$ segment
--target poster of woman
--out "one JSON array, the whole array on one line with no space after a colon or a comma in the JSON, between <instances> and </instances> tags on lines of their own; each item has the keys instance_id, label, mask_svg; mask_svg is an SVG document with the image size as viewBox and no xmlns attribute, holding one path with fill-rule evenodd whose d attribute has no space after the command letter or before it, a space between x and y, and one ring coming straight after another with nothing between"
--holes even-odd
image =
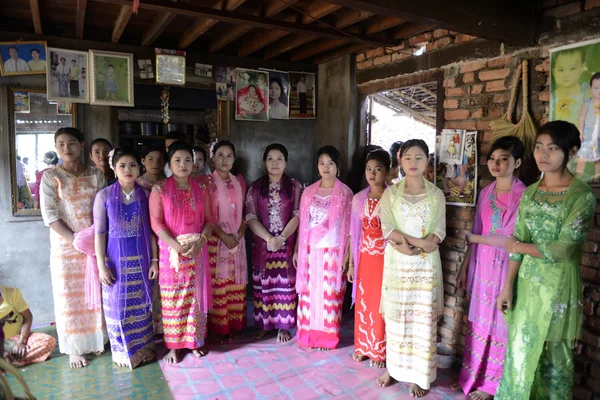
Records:
<instances>
[{"instance_id":1,"label":"poster of woman","mask_svg":"<svg viewBox=\"0 0 600 400\"><path fill-rule=\"evenodd\" d=\"M261 121L265 122L269 120L269 102L268 89L269 73L264 71L250 70L237 68L236 91L236 120Z\"/></svg>"},{"instance_id":2,"label":"poster of woman","mask_svg":"<svg viewBox=\"0 0 600 400\"><path fill-rule=\"evenodd\" d=\"M556 48L550 50L551 83L550 110L550 120L566 120L577 126L580 132L582 144L577 156L572 159L568 166L569 170L579 178L595 186L600 184L600 39L596 39Z\"/></svg>"},{"instance_id":3,"label":"poster of woman","mask_svg":"<svg viewBox=\"0 0 600 400\"><path fill-rule=\"evenodd\" d=\"M446 198L446 204L462 206L476 206L477 178L477 146L476 142L477 132L468 132L452 130L443 130L442 135L436 137L436 155L435 180L436 184L443 192ZM461 150L456 152L461 154L459 163L454 162L454 157L450 159L442 156L447 150L448 139L444 140L445 137L452 136L456 139L455 134L460 134L461 143L460 146Z\"/></svg>"},{"instance_id":4,"label":"poster of woman","mask_svg":"<svg viewBox=\"0 0 600 400\"><path fill-rule=\"evenodd\" d=\"M289 95L290 91L289 76L288 72L285 72L273 70L268 70L269 74L269 119L289 119Z\"/></svg>"},{"instance_id":5,"label":"poster of woman","mask_svg":"<svg viewBox=\"0 0 600 400\"><path fill-rule=\"evenodd\" d=\"M290 95L290 103L289 107L290 111L290 119L312 119L316 118L316 76L314 73L296 72L289 72L290 86L291 86Z\"/></svg>"}]
</instances>

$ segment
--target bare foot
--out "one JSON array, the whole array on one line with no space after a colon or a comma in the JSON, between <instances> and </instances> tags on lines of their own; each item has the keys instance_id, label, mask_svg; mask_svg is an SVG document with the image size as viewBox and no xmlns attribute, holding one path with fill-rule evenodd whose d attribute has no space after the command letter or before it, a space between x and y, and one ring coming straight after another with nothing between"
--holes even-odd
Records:
<instances>
[{"instance_id":1,"label":"bare foot","mask_svg":"<svg viewBox=\"0 0 600 400\"><path fill-rule=\"evenodd\" d=\"M93 354L95 356L99 356L104 354L106 352L103 350L94 352L90 353Z\"/></svg>"},{"instance_id":2,"label":"bare foot","mask_svg":"<svg viewBox=\"0 0 600 400\"><path fill-rule=\"evenodd\" d=\"M175 364L179 362L177 356L177 351L176 349L172 349L163 357L163 361L164 361L171 364Z\"/></svg>"},{"instance_id":3,"label":"bare foot","mask_svg":"<svg viewBox=\"0 0 600 400\"><path fill-rule=\"evenodd\" d=\"M419 398L425 396L428 392L428 390L425 390L416 384L412 383L410 386L409 392L411 397L415 397Z\"/></svg>"},{"instance_id":4,"label":"bare foot","mask_svg":"<svg viewBox=\"0 0 600 400\"><path fill-rule=\"evenodd\" d=\"M279 329L277 337L277 341L283 343L288 342L290 339L291 341L291 335L289 331L284 329Z\"/></svg>"},{"instance_id":5,"label":"bare foot","mask_svg":"<svg viewBox=\"0 0 600 400\"><path fill-rule=\"evenodd\" d=\"M386 366L386 362L384 361L378 361L370 360L370 367L375 368L385 368Z\"/></svg>"},{"instance_id":6,"label":"bare foot","mask_svg":"<svg viewBox=\"0 0 600 400\"><path fill-rule=\"evenodd\" d=\"M149 354L140 362L143 364L151 362L155 360L156 356L155 354Z\"/></svg>"},{"instance_id":7,"label":"bare foot","mask_svg":"<svg viewBox=\"0 0 600 400\"><path fill-rule=\"evenodd\" d=\"M87 361L83 356L79 355L69 355L69 357L70 367L74 369L82 368L88 365Z\"/></svg>"},{"instance_id":8,"label":"bare foot","mask_svg":"<svg viewBox=\"0 0 600 400\"><path fill-rule=\"evenodd\" d=\"M255 339L259 340L263 338L268 335L268 334L272 332L269 330L263 330L259 332L254 336Z\"/></svg>"},{"instance_id":9,"label":"bare foot","mask_svg":"<svg viewBox=\"0 0 600 400\"><path fill-rule=\"evenodd\" d=\"M489 400L493 398L494 397L490 394L481 390L477 390L475 391L470 393L469 396L474 400Z\"/></svg>"},{"instance_id":10,"label":"bare foot","mask_svg":"<svg viewBox=\"0 0 600 400\"><path fill-rule=\"evenodd\" d=\"M129 366L125 364L120 363L116 363L117 365L118 366L124 368L129 368Z\"/></svg>"},{"instance_id":11,"label":"bare foot","mask_svg":"<svg viewBox=\"0 0 600 400\"><path fill-rule=\"evenodd\" d=\"M365 356L357 353L356 352L352 354L352 359L357 362L361 362L367 359L368 357Z\"/></svg>"},{"instance_id":12,"label":"bare foot","mask_svg":"<svg viewBox=\"0 0 600 400\"><path fill-rule=\"evenodd\" d=\"M328 351L332 349L321 347L317 349L320 351Z\"/></svg>"},{"instance_id":13,"label":"bare foot","mask_svg":"<svg viewBox=\"0 0 600 400\"><path fill-rule=\"evenodd\" d=\"M195 357L199 357L198 358L206 356L208 353L208 348L205 346L200 347L200 348L192 350L192 353Z\"/></svg>"},{"instance_id":14,"label":"bare foot","mask_svg":"<svg viewBox=\"0 0 600 400\"><path fill-rule=\"evenodd\" d=\"M388 370L386 369L384 373L380 376L379 376L377 380L377 384L382 387L386 387L394 383L395 379L391 377Z\"/></svg>"},{"instance_id":15,"label":"bare foot","mask_svg":"<svg viewBox=\"0 0 600 400\"><path fill-rule=\"evenodd\" d=\"M462 389L459 383L455 381L450 384L450 388L453 390L460 390Z\"/></svg>"}]
</instances>

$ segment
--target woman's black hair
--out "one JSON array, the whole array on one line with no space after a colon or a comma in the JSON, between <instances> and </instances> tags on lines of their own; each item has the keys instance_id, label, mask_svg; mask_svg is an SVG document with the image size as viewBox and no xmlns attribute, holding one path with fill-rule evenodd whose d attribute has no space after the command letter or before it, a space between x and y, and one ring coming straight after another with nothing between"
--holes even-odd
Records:
<instances>
[{"instance_id":1,"label":"woman's black hair","mask_svg":"<svg viewBox=\"0 0 600 400\"><path fill-rule=\"evenodd\" d=\"M391 158L389 153L385 150L381 148L382 149L376 149L372 151L367 155L365 163L367 163L371 160L375 160L381 163L385 168L387 172L389 172L391 167Z\"/></svg>"},{"instance_id":2,"label":"woman's black hair","mask_svg":"<svg viewBox=\"0 0 600 400\"><path fill-rule=\"evenodd\" d=\"M193 150L197 153L199 152L200 153L204 156L203 157L205 164L208 160L207 159L207 154L206 149L202 146L193 146Z\"/></svg>"},{"instance_id":3,"label":"woman's black hair","mask_svg":"<svg viewBox=\"0 0 600 400\"><path fill-rule=\"evenodd\" d=\"M171 160L175 153L180 150L187 151L193 159L193 147L185 142L179 141L177 141L175 142L169 146L169 149L167 154L167 158L166 162L170 165Z\"/></svg>"},{"instance_id":4,"label":"woman's black hair","mask_svg":"<svg viewBox=\"0 0 600 400\"><path fill-rule=\"evenodd\" d=\"M396 168L399 164L397 155L404 142L400 141L396 141L390 146L390 150L389 151L392 161L392 168Z\"/></svg>"},{"instance_id":5,"label":"woman's black hair","mask_svg":"<svg viewBox=\"0 0 600 400\"><path fill-rule=\"evenodd\" d=\"M339 151L336 147L329 145L320 148L317 152L317 160L318 160L320 156L325 154L329 156L331 159L336 165L337 170L339 171L340 167L339 165L340 163L341 156Z\"/></svg>"},{"instance_id":6,"label":"woman's black hair","mask_svg":"<svg viewBox=\"0 0 600 400\"><path fill-rule=\"evenodd\" d=\"M112 144L107 139L103 138L96 138L91 142L89 147L91 155L92 149L95 144L102 143L106 144L112 151L113 147Z\"/></svg>"},{"instance_id":7,"label":"woman's black hair","mask_svg":"<svg viewBox=\"0 0 600 400\"><path fill-rule=\"evenodd\" d=\"M569 159L569 153L574 147L578 149L581 147L580 133L577 127L573 124L566 121L559 120L549 122L542 126L537 133L537 138L541 135L546 134L550 136L553 143L559 147L564 152L563 171L566 167Z\"/></svg>"},{"instance_id":8,"label":"woman's black hair","mask_svg":"<svg viewBox=\"0 0 600 400\"><path fill-rule=\"evenodd\" d=\"M590 79L590 86L592 86L593 81L598 80L600 79L600 72L597 72L593 74Z\"/></svg>"},{"instance_id":9,"label":"woman's black hair","mask_svg":"<svg viewBox=\"0 0 600 400\"><path fill-rule=\"evenodd\" d=\"M271 150L276 150L280 151L283 154L286 164L288 160L288 152L287 148L283 145L278 143L273 143L269 145L268 145L265 150L263 154L263 162L266 162L268 155Z\"/></svg>"},{"instance_id":10,"label":"woman's black hair","mask_svg":"<svg viewBox=\"0 0 600 400\"><path fill-rule=\"evenodd\" d=\"M425 141L421 139L412 139L403 143L399 151L399 158L400 160L403 156L408 150L409 149L413 147L419 147L425 154L425 155L429 156L429 149Z\"/></svg>"},{"instance_id":11,"label":"woman's black hair","mask_svg":"<svg viewBox=\"0 0 600 400\"><path fill-rule=\"evenodd\" d=\"M30 54L34 53L32 52L35 51L39 54L41 54L38 48L33 48L30 50Z\"/></svg>"},{"instance_id":12,"label":"woman's black hair","mask_svg":"<svg viewBox=\"0 0 600 400\"><path fill-rule=\"evenodd\" d=\"M167 133L167 135L163 138L172 140L185 142L186 140L186 134L183 132L178 130L174 130Z\"/></svg>"},{"instance_id":13,"label":"woman's black hair","mask_svg":"<svg viewBox=\"0 0 600 400\"><path fill-rule=\"evenodd\" d=\"M269 87L272 83L276 83L278 84L280 88L280 93L281 91L279 98L278 98L281 103L287 106L288 104L288 98L286 93L285 92L284 87L282 81L279 77L272 77L270 78Z\"/></svg>"},{"instance_id":14,"label":"woman's black hair","mask_svg":"<svg viewBox=\"0 0 600 400\"><path fill-rule=\"evenodd\" d=\"M149 153L157 151L158 152L160 152L164 159L166 156L164 149L164 146L153 145L149 145L149 146L144 147L141 152L141 158L143 159L147 157Z\"/></svg>"},{"instance_id":15,"label":"woman's black hair","mask_svg":"<svg viewBox=\"0 0 600 400\"><path fill-rule=\"evenodd\" d=\"M487 155L487 159L489 160L493 152L499 149L504 150L510 152L516 162L519 159L523 160L525 153L525 147L521 140L514 136L503 136L494 141L489 150Z\"/></svg>"},{"instance_id":16,"label":"woman's black hair","mask_svg":"<svg viewBox=\"0 0 600 400\"><path fill-rule=\"evenodd\" d=\"M125 156L130 156L134 158L139 166L141 165L141 159L139 153L133 149L128 147L123 147L125 148L116 148L113 155L112 160L112 165L115 169L119 159Z\"/></svg>"},{"instance_id":17,"label":"woman's black hair","mask_svg":"<svg viewBox=\"0 0 600 400\"><path fill-rule=\"evenodd\" d=\"M231 148L233 152L234 157L236 156L236 152L235 147L230 141L226 140L219 140L214 146L212 150L213 156L217 153L217 151L220 147L227 146Z\"/></svg>"},{"instance_id":18,"label":"woman's black hair","mask_svg":"<svg viewBox=\"0 0 600 400\"><path fill-rule=\"evenodd\" d=\"M43 160L45 164L50 165L57 165L59 160L58 154L54 151L49 151L44 154L44 158Z\"/></svg>"},{"instance_id":19,"label":"woman's black hair","mask_svg":"<svg viewBox=\"0 0 600 400\"><path fill-rule=\"evenodd\" d=\"M68 135L74 138L80 142L81 144L84 140L84 135L79 129L71 127L64 127L59 129L58 129L54 135L54 140L56 144L56 142L58 137L64 134Z\"/></svg>"}]
</instances>

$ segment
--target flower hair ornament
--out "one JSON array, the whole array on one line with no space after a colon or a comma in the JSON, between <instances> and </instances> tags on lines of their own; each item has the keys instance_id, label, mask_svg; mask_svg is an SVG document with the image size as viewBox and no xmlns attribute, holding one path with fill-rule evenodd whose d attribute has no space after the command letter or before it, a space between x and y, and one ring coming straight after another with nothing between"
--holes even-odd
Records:
<instances>
[{"instance_id":1,"label":"flower hair ornament","mask_svg":"<svg viewBox=\"0 0 600 400\"><path fill-rule=\"evenodd\" d=\"M192 151L193 164L195 165L196 163L196 152L193 148Z\"/></svg>"},{"instance_id":2,"label":"flower hair ornament","mask_svg":"<svg viewBox=\"0 0 600 400\"><path fill-rule=\"evenodd\" d=\"M113 165L112 161L115 151L115 149L113 149L109 152L108 156L108 160L109 166L114 172L115 170L115 169Z\"/></svg>"},{"instance_id":3,"label":"flower hair ornament","mask_svg":"<svg viewBox=\"0 0 600 400\"><path fill-rule=\"evenodd\" d=\"M209 151L209 155L211 159L214 158L214 149L218 141L216 138L215 140L211 145Z\"/></svg>"}]
</instances>

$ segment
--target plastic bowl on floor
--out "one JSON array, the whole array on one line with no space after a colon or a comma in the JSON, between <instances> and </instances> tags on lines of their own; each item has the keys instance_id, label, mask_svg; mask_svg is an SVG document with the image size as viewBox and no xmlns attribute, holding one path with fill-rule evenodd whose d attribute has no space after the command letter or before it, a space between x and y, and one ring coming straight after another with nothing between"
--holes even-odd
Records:
<instances>
[{"instance_id":1,"label":"plastic bowl on floor","mask_svg":"<svg viewBox=\"0 0 600 400\"><path fill-rule=\"evenodd\" d=\"M451 345L443 343L437 343L437 367L443 369L447 369L451 367L455 359L456 349Z\"/></svg>"}]
</instances>

